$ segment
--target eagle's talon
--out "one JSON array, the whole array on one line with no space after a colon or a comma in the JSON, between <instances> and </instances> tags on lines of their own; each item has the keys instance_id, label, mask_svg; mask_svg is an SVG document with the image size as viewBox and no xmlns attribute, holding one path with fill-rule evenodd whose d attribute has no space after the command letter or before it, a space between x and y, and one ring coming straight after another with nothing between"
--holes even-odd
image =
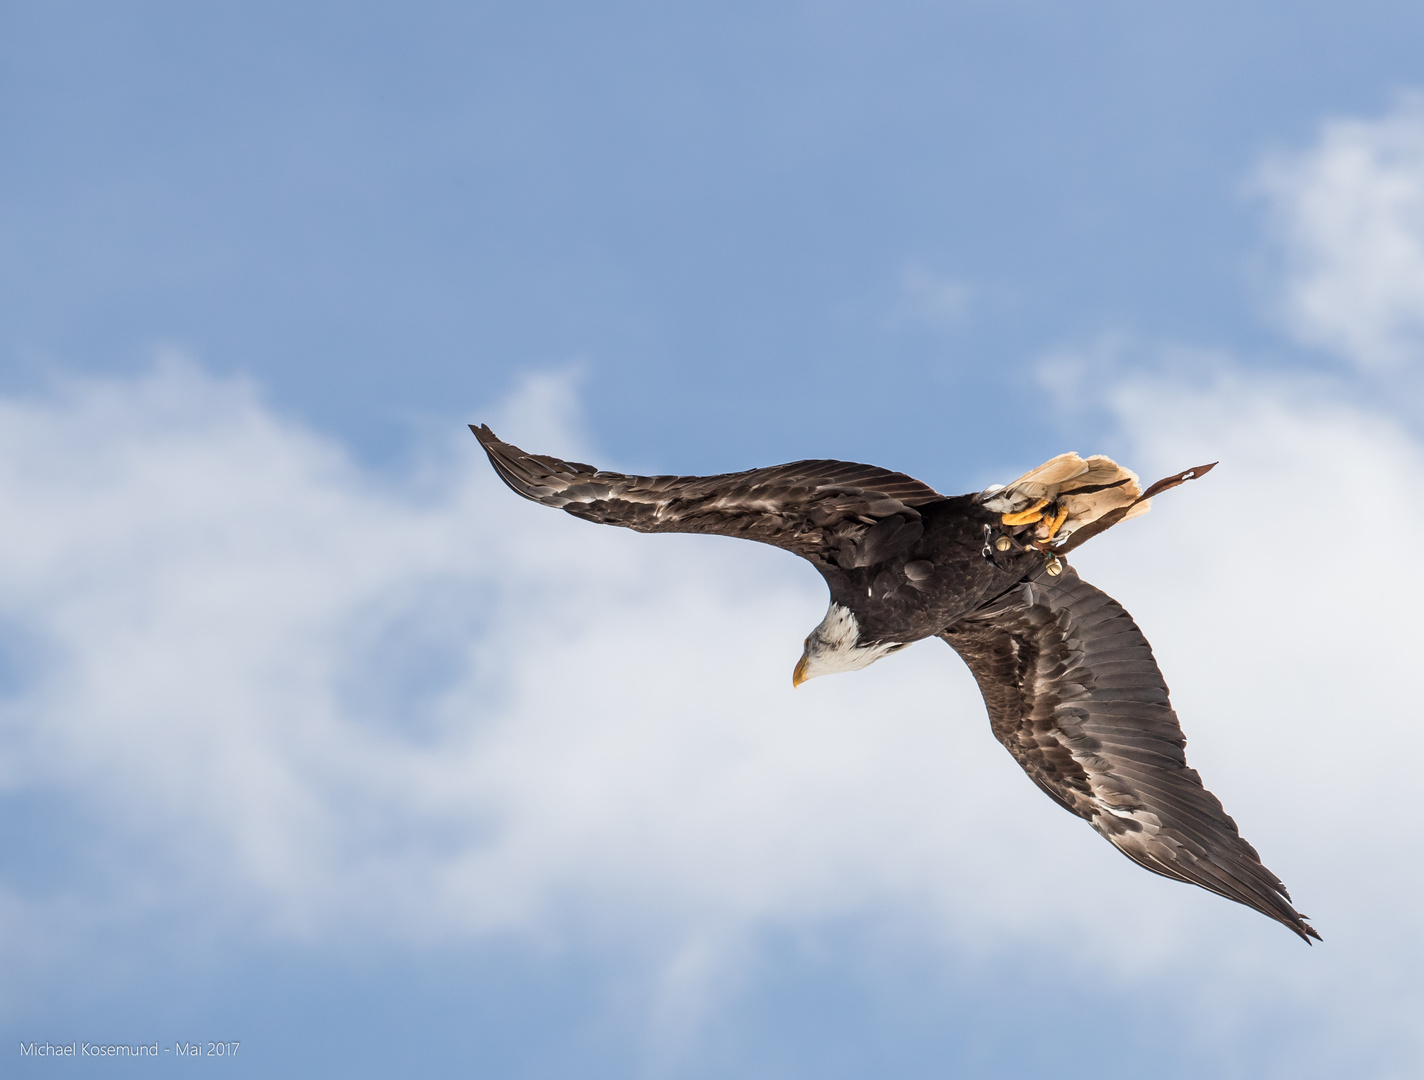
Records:
<instances>
[{"instance_id":1,"label":"eagle's talon","mask_svg":"<svg viewBox=\"0 0 1424 1080\"><path fill-rule=\"evenodd\" d=\"M1068 508L1065 506L1060 506L1051 523L1047 523L1047 534L1043 539L1046 541L1051 541L1065 521L1068 515Z\"/></svg>"},{"instance_id":2,"label":"eagle's talon","mask_svg":"<svg viewBox=\"0 0 1424 1080\"><path fill-rule=\"evenodd\" d=\"M1004 513L1001 518L1002 524L1013 526L1031 524L1039 521L1042 517L1042 510L1050 501L1046 498L1041 498L1031 506L1024 510L1016 513Z\"/></svg>"}]
</instances>

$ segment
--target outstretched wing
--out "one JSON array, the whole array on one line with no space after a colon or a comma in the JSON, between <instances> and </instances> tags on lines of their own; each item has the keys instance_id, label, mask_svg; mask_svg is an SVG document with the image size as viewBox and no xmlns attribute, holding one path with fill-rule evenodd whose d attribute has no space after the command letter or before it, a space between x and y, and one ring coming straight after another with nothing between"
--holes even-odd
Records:
<instances>
[{"instance_id":1,"label":"outstretched wing","mask_svg":"<svg viewBox=\"0 0 1424 1080\"><path fill-rule=\"evenodd\" d=\"M589 465L526 452L499 440L487 426L471 427L499 475L517 494L592 521L648 532L712 533L759 541L788 549L822 566L846 569L874 564L911 547L924 531L918 507L944 498L930 487L903 474L873 466L829 460L809 460L743 472L700 477L627 475L600 471Z\"/></svg>"},{"instance_id":2,"label":"outstretched wing","mask_svg":"<svg viewBox=\"0 0 1424 1080\"><path fill-rule=\"evenodd\" d=\"M1169 700L1167 688L1144 635L1120 605L1065 567L1056 579L1042 572L940 634L968 663L986 701L993 731L1041 790L1080 817L1135 862L1162 875L1195 884L1257 910L1289 927L1306 941L1320 936L1292 906L1286 888L1261 862L1255 849L1240 837L1235 823L1184 760L1185 739Z\"/></svg>"}]
</instances>

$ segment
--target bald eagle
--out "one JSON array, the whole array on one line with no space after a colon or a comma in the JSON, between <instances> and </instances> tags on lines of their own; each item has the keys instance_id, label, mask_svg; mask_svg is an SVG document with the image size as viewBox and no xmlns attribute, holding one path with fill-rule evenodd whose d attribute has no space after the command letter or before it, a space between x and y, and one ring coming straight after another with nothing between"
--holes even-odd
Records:
<instances>
[{"instance_id":1,"label":"bald eagle","mask_svg":"<svg viewBox=\"0 0 1424 1080\"><path fill-rule=\"evenodd\" d=\"M1150 497L1209 471L1210 465L1184 471L1142 490L1135 475L1107 458L1062 454L1009 484L949 498L907 475L868 465L831 460L809 460L735 473L698 477L624 475L521 450L498 439L487 426L471 427L498 474L519 495L591 521L646 532L708 533L740 537L782 547L812 562L830 587L827 616L807 636L792 682L859 669L915 641L934 636L946 641L968 664L984 697L993 733L1039 788L1141 866L1158 874L1204 888L1278 920L1307 942L1320 936L1292 906L1286 887L1267 867L1184 758L1185 739L1148 642L1129 614L1108 595L1081 580L1063 556L1113 524L1147 511Z\"/></svg>"}]
</instances>

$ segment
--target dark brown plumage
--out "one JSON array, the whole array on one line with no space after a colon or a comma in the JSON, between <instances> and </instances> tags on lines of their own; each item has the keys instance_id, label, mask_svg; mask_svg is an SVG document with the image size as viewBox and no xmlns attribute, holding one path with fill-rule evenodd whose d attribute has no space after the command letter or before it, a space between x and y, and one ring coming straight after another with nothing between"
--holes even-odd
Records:
<instances>
[{"instance_id":1,"label":"dark brown plumage","mask_svg":"<svg viewBox=\"0 0 1424 1080\"><path fill-rule=\"evenodd\" d=\"M1150 647L1131 617L1111 598L1081 580L1060 556L1090 536L1146 509L1146 498L1207 471L1210 465L1165 478L1141 494L1136 477L1107 459L1062 455L1007 486L975 495L945 497L912 477L873 466L820 459L709 477L627 476L520 450L499 440L488 427L473 428L497 472L517 494L592 521L648 532L716 533L774 544L808 559L829 583L832 606L808 640L794 680L861 667L916 640L939 635L966 660L983 693L994 733L1043 792L1089 824L1131 859L1156 873L1199 886L1265 913L1308 941L1319 937L1186 760L1181 729Z\"/></svg>"},{"instance_id":2,"label":"dark brown plumage","mask_svg":"<svg viewBox=\"0 0 1424 1080\"><path fill-rule=\"evenodd\" d=\"M1041 789L1064 808L1081 817L1131 859L1156 873L1197 885L1268 914L1307 939L1319 936L1292 907L1281 881L1271 873L1185 759L1185 739L1148 642L1127 611L1067 568L1055 578L1042 571L939 634L969 665L985 699L994 734Z\"/></svg>"}]
</instances>

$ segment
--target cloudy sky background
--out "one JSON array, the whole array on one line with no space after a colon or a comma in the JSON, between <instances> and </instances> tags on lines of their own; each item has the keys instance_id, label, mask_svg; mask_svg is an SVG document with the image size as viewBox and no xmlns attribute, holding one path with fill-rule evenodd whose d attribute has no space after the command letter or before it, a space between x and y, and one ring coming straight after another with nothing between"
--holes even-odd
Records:
<instances>
[{"instance_id":1,"label":"cloudy sky background","mask_svg":"<svg viewBox=\"0 0 1424 1080\"><path fill-rule=\"evenodd\" d=\"M1424 819L1414 764L1424 515L1412 488L1424 465L1424 14L1396 5L1265 7L1088 4L578 5L14 5L0 18L0 921L0 1053L27 1074L67 1074L65 1064L18 1062L18 1042L242 1040L232 1075L382 1075L416 1066L510 1077L1070 1076L1413 1077L1424 1049L1424 942L1415 896ZM712 539L623 535L521 502L499 485L463 425L476 419L524 446L628 470L711 472L817 455L875 461L958 493L1008 479L1063 449L1111 453L1149 478L1219 458L1219 469L1075 554L1076 566L1131 609L1155 644L1199 770L1326 938L1312 949L1253 912L1141 871L1036 792L989 734L981 701L957 657L935 642L792 693L789 672L826 599L815 572L782 552Z\"/></svg>"}]
</instances>

